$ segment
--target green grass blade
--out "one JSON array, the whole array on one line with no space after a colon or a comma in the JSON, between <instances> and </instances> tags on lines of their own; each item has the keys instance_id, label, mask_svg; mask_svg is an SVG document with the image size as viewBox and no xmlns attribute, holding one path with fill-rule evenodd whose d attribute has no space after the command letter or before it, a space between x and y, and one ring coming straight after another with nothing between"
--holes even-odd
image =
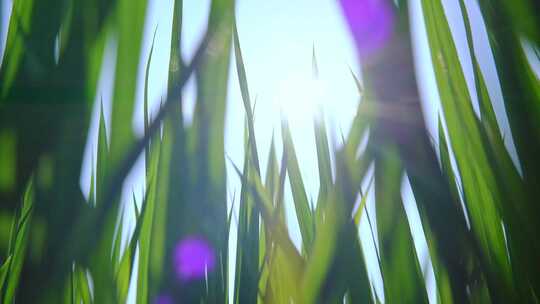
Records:
<instances>
[{"instance_id":1,"label":"green grass blade","mask_svg":"<svg viewBox=\"0 0 540 304\"><path fill-rule=\"evenodd\" d=\"M286 150L287 160L287 170L297 216L302 237L303 251L309 255L313 244L314 234L314 226L311 209L308 200L305 188L301 174L293 142L287 122L283 119L282 124L282 134L284 149Z\"/></svg>"},{"instance_id":2,"label":"green grass blade","mask_svg":"<svg viewBox=\"0 0 540 304\"><path fill-rule=\"evenodd\" d=\"M354 223L358 226L360 224L360 220L367 201L368 194L373 184L373 179L371 179L364 194L361 198L360 202L357 208L353 214Z\"/></svg>"},{"instance_id":3,"label":"green grass blade","mask_svg":"<svg viewBox=\"0 0 540 304\"><path fill-rule=\"evenodd\" d=\"M90 285L85 271L79 267L75 265L75 279L77 282L76 286L77 290L77 294L76 298L80 298L83 304L89 304L93 303L91 293Z\"/></svg>"},{"instance_id":4,"label":"green grass blade","mask_svg":"<svg viewBox=\"0 0 540 304\"><path fill-rule=\"evenodd\" d=\"M333 183L332 178L331 161L329 151L329 147L325 123L324 113L322 108L319 108L317 115L314 120L314 128L319 174L319 193L317 203L317 208L319 208L320 204L326 202L325 197ZM317 81L319 72L318 70L315 49L313 49L312 60L312 70L313 78Z\"/></svg>"},{"instance_id":5,"label":"green grass blade","mask_svg":"<svg viewBox=\"0 0 540 304\"><path fill-rule=\"evenodd\" d=\"M258 175L260 175L260 169L259 164L257 147L255 141L255 136L253 120L253 115L247 82L247 78L243 61L241 52L236 23L233 23L233 30L235 57L236 65L240 86L241 93L244 106L247 116L248 128L250 136L249 142L252 153L253 160L252 161Z\"/></svg>"},{"instance_id":6,"label":"green grass blade","mask_svg":"<svg viewBox=\"0 0 540 304\"><path fill-rule=\"evenodd\" d=\"M118 42L117 57L112 107L111 124L111 149L110 161L115 167L121 159L125 155L126 149L132 145L134 138L132 130L132 121L135 98L137 71L139 62L147 4L147 0L119 0L116 12L118 25Z\"/></svg>"},{"instance_id":7,"label":"green grass blade","mask_svg":"<svg viewBox=\"0 0 540 304\"><path fill-rule=\"evenodd\" d=\"M98 140L97 153L96 174L95 178L96 194L96 204L100 203L102 199L103 193L106 187L106 177L108 170L109 147L106 128L105 123L103 107L103 103L101 101L100 108L100 112L98 128Z\"/></svg>"},{"instance_id":8,"label":"green grass blade","mask_svg":"<svg viewBox=\"0 0 540 304\"><path fill-rule=\"evenodd\" d=\"M152 56L154 48L155 39L157 31L157 27L155 28L153 36L151 45L150 50L146 64L145 73L144 89L143 106L143 122L145 134L148 132L149 124L148 99L148 95L149 77L150 67L152 59ZM150 163L150 143L149 141L145 148L146 153L145 154L145 163L148 164Z\"/></svg>"},{"instance_id":9,"label":"green grass blade","mask_svg":"<svg viewBox=\"0 0 540 304\"><path fill-rule=\"evenodd\" d=\"M24 52L27 52L25 43L26 35L32 24L32 17L34 6L34 1L17 1L13 4L12 15L8 29L7 39L5 49L5 53L2 60L0 75L2 81L1 100L5 97L13 82L19 69L19 66L23 57Z\"/></svg>"},{"instance_id":10,"label":"green grass blade","mask_svg":"<svg viewBox=\"0 0 540 304\"><path fill-rule=\"evenodd\" d=\"M26 249L28 245L30 233L30 224L34 200L33 182L31 181L27 186L23 199L20 215L17 223L14 246L13 246L11 254L11 261L9 264L8 272L6 276L5 287L5 293L3 293L3 303L13 303L18 285L26 254Z\"/></svg>"},{"instance_id":11,"label":"green grass blade","mask_svg":"<svg viewBox=\"0 0 540 304\"><path fill-rule=\"evenodd\" d=\"M5 281L11 265L12 256L11 255L7 257L4 262L0 268L0 290L3 290L4 283Z\"/></svg>"},{"instance_id":12,"label":"green grass blade","mask_svg":"<svg viewBox=\"0 0 540 304\"><path fill-rule=\"evenodd\" d=\"M403 175L401 164L395 147L388 145L381 148L381 153L377 155L375 162L375 192L377 227L382 273L384 280L385 292L385 300L391 303L403 301L409 303L427 303L427 294L412 238L409 225L401 197L401 182Z\"/></svg>"},{"instance_id":13,"label":"green grass blade","mask_svg":"<svg viewBox=\"0 0 540 304\"><path fill-rule=\"evenodd\" d=\"M501 195L500 190L497 186L480 133L463 73L441 2L422 1L434 67L450 138L451 145L456 157L467 202L467 207L470 212L472 225L482 249L482 254L485 258L490 289L494 296L510 299L513 288L512 277L501 224L500 210L501 206Z\"/></svg>"}]
</instances>

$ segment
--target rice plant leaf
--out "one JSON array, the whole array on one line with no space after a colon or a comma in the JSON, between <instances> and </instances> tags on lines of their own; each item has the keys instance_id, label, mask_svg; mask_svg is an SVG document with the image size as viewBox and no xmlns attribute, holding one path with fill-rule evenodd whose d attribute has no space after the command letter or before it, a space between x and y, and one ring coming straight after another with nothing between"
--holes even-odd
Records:
<instances>
[{"instance_id":1,"label":"rice plant leaf","mask_svg":"<svg viewBox=\"0 0 540 304\"><path fill-rule=\"evenodd\" d=\"M34 6L34 0L28 1L17 1L13 3L12 12L8 29L7 39L5 49L5 54L2 60L2 67L0 72L2 83L1 98L0 100L3 100L15 79L16 75L19 70L19 66L24 55L23 54L28 51L25 42L27 34L32 24L32 17Z\"/></svg>"},{"instance_id":2,"label":"rice plant leaf","mask_svg":"<svg viewBox=\"0 0 540 304\"><path fill-rule=\"evenodd\" d=\"M84 270L77 266L75 266L75 272L74 270L75 279L77 282L77 298L80 298L83 304L89 304L93 303L90 288L90 286L86 272Z\"/></svg>"},{"instance_id":3,"label":"rice plant leaf","mask_svg":"<svg viewBox=\"0 0 540 304\"><path fill-rule=\"evenodd\" d=\"M5 280L7 276L9 269L11 265L12 256L11 255L7 257L4 262L0 268L0 290L2 290L4 285Z\"/></svg>"},{"instance_id":4,"label":"rice plant leaf","mask_svg":"<svg viewBox=\"0 0 540 304\"><path fill-rule=\"evenodd\" d=\"M352 303L373 303L373 299L365 261L362 249L362 245L359 240L358 229L351 216L352 212L352 207L358 194L357 184L353 182L351 170L357 169L354 167L349 167L347 161L346 151L340 150L335 152L336 168L336 178L334 192L332 197L333 202L329 207L334 208L337 216L338 229L336 243L336 250L319 294L322 301L333 302L342 300L346 295L350 299Z\"/></svg>"},{"instance_id":5,"label":"rice plant leaf","mask_svg":"<svg viewBox=\"0 0 540 304\"><path fill-rule=\"evenodd\" d=\"M227 89L231 56L232 30L235 3L231 0L212 1L208 22L208 31L211 35L209 43L213 51L204 53L196 72L197 90L197 97L194 116L188 140L188 160L191 184L189 194L182 203L182 211L185 217L182 235L197 233L206 237L215 251L217 267L208 276L208 281L201 280L197 292L189 292L199 295L191 301L200 301L200 297L208 302L222 302L226 293L224 284L225 280L219 266L224 265L228 252L226 231L227 209L226 176L224 142L225 116ZM191 221L192 218L199 218L198 222ZM178 174L184 174L181 167ZM191 298L185 298L189 302Z\"/></svg>"},{"instance_id":6,"label":"rice plant leaf","mask_svg":"<svg viewBox=\"0 0 540 304\"><path fill-rule=\"evenodd\" d=\"M242 178L239 211L239 218L237 244L238 248L243 248L243 250L237 252L237 262L236 260L237 270L235 280L235 290L234 299L236 303L253 302L257 302L257 293L259 284L260 242L260 238L258 208L255 205L255 199L251 193L248 178L252 175L257 174L255 167L250 163L252 151L250 145L247 145L244 157L244 165ZM247 141L249 144L251 135L248 131L248 137Z\"/></svg>"},{"instance_id":7,"label":"rice plant leaf","mask_svg":"<svg viewBox=\"0 0 540 304\"><path fill-rule=\"evenodd\" d=\"M293 261L293 264L299 265L303 265L302 258L296 249L296 248L288 236L287 230L284 222L277 219L273 216L275 213L273 209L270 197L263 185L260 179L257 175L251 175L248 180L249 190L252 194L256 195L259 199L255 201L257 204L263 218L267 223L267 227L271 227L272 235L280 244L286 252L286 255L290 257ZM240 178L244 178L244 175L233 162L233 168Z\"/></svg>"},{"instance_id":8,"label":"rice plant leaf","mask_svg":"<svg viewBox=\"0 0 540 304\"><path fill-rule=\"evenodd\" d=\"M356 210L353 214L353 218L356 226L360 225L360 220L367 201L368 194L373 184L373 179L371 179L369 183L363 196L361 197L360 202Z\"/></svg>"},{"instance_id":9,"label":"rice plant leaf","mask_svg":"<svg viewBox=\"0 0 540 304\"><path fill-rule=\"evenodd\" d=\"M320 205L316 220L315 226L317 233L314 240L313 251L306 264L305 271L302 277L301 289L302 291L302 300L306 303L317 303L321 296L322 290L331 267L336 249L339 229L338 216L338 212L336 206L327 202L319 201ZM335 197L330 192L323 197L330 202L335 201Z\"/></svg>"},{"instance_id":10,"label":"rice plant leaf","mask_svg":"<svg viewBox=\"0 0 540 304\"><path fill-rule=\"evenodd\" d=\"M319 193L317 201L317 209L325 203L326 201L325 197L333 183L332 178L331 161L330 157L328 140L326 132L325 120L322 107L319 107L317 114L314 120L314 128L319 174ZM312 61L312 76L316 82L319 76L319 71L314 47L313 46Z\"/></svg>"},{"instance_id":11,"label":"rice plant leaf","mask_svg":"<svg viewBox=\"0 0 540 304\"><path fill-rule=\"evenodd\" d=\"M530 290L525 286L532 284L536 289L540 288L540 278L529 271L540 266L535 257L540 253L540 243L533 240L528 240L528 235L533 235L540 227L534 218L535 210L535 194L529 190L513 162L506 147L498 125L492 103L475 53L471 27L464 2L461 0L460 3L472 60L477 94L481 116L480 125L480 131L486 146L488 146L487 153L492 164L497 181L501 188L501 192L504 197L502 201L502 210L507 229L506 233L511 236L506 238L515 273L521 273L515 276L516 285L523 297L521 301L527 301L530 296Z\"/></svg>"},{"instance_id":12,"label":"rice plant leaf","mask_svg":"<svg viewBox=\"0 0 540 304\"><path fill-rule=\"evenodd\" d=\"M538 18L535 13L536 9L529 10L525 9L539 6L532 1L521 0L510 3L503 1L483 1L478 1L489 34L490 46L494 56L497 72L500 82L507 115L516 148L522 167L526 183L533 196L537 197L540 192L537 186L540 180L539 168L540 164L537 155L540 150L540 125L538 117L540 117L540 85L531 65L529 64L522 46L523 34L527 33L538 39L538 28L537 24ZM535 23L533 27L535 34L529 31L522 32L524 23ZM539 208L537 204L532 204L531 208L538 212ZM522 12L518 17L515 12Z\"/></svg>"},{"instance_id":13,"label":"rice plant leaf","mask_svg":"<svg viewBox=\"0 0 540 304\"><path fill-rule=\"evenodd\" d=\"M241 303L248 302L256 302L258 297L259 283L259 266L263 261L265 254L265 242L263 234L259 227L259 220L258 209L255 202L258 198L251 195L246 179L251 175L255 174L260 178L261 173L260 169L258 152L255 138L254 125L254 116L248 89L247 78L242 56L236 23L233 21L233 39L236 67L244 107L246 114L247 129L246 130L248 147L246 149L244 173L245 177L242 184L242 191L240 199L240 208L238 238L240 244L244 249L242 254L237 254L237 264L240 269L236 277L240 282L235 286L235 300Z\"/></svg>"},{"instance_id":14,"label":"rice plant leaf","mask_svg":"<svg viewBox=\"0 0 540 304\"><path fill-rule=\"evenodd\" d=\"M140 214L139 208L137 202L134 191L132 193L132 202L134 210L135 216L136 221L139 218Z\"/></svg>"},{"instance_id":15,"label":"rice plant leaf","mask_svg":"<svg viewBox=\"0 0 540 304\"><path fill-rule=\"evenodd\" d=\"M385 291L385 301L394 302L427 303L428 301L424 282L413 242L410 228L401 197L401 182L403 175L401 164L395 147L388 145L381 149L381 153L377 155L375 162L375 192L377 227L381 265L383 275Z\"/></svg>"},{"instance_id":16,"label":"rice plant leaf","mask_svg":"<svg viewBox=\"0 0 540 304\"><path fill-rule=\"evenodd\" d=\"M349 71L353 79L356 86L357 90L361 96L364 91L364 89L361 83L356 75L349 66Z\"/></svg>"},{"instance_id":17,"label":"rice plant leaf","mask_svg":"<svg viewBox=\"0 0 540 304\"><path fill-rule=\"evenodd\" d=\"M97 153L96 174L95 178L96 194L96 203L99 204L102 200L103 193L106 187L106 175L108 174L109 148L107 133L104 116L103 104L101 101L100 106L100 111L98 128L98 140Z\"/></svg>"},{"instance_id":18,"label":"rice plant leaf","mask_svg":"<svg viewBox=\"0 0 540 304\"><path fill-rule=\"evenodd\" d=\"M367 101L362 97L360 102L355 116L353 119L351 128L347 137L345 141L344 140L346 154L349 160L356 158L358 149L360 145L362 138L367 131L368 133L368 128L377 110L376 104L372 102Z\"/></svg>"},{"instance_id":19,"label":"rice plant leaf","mask_svg":"<svg viewBox=\"0 0 540 304\"><path fill-rule=\"evenodd\" d=\"M257 147L255 141L255 131L254 133L253 115L247 82L247 78L241 52L240 45L235 21L233 24L233 30L235 57L236 65L240 86L241 93L244 106L247 116L248 128L250 136L249 144L252 151L253 163L255 167L257 174L261 175L260 174L260 169L259 164Z\"/></svg>"},{"instance_id":20,"label":"rice plant leaf","mask_svg":"<svg viewBox=\"0 0 540 304\"><path fill-rule=\"evenodd\" d=\"M459 193L463 191L458 190L458 187L456 183L457 180L451 165L450 155L448 146L442 123L440 118L438 123L439 145L439 151L441 162L442 171L446 173L448 182L451 192L452 196L457 208L461 209L461 206L457 206L460 200Z\"/></svg>"},{"instance_id":21,"label":"rice plant leaf","mask_svg":"<svg viewBox=\"0 0 540 304\"><path fill-rule=\"evenodd\" d=\"M473 228L479 240L484 256L487 260L488 273L500 273L497 278L488 274L488 280L492 286L490 290L495 296L506 298L511 296L514 287L511 281L511 272L501 225L500 209L502 200L500 190L497 186L482 140L463 73L442 5L439 1L422 1L425 16L433 63L449 133L451 145L456 157L467 201L467 207L470 212Z\"/></svg>"},{"instance_id":22,"label":"rice plant leaf","mask_svg":"<svg viewBox=\"0 0 540 304\"><path fill-rule=\"evenodd\" d=\"M118 41L117 56L112 107L111 122L111 133L110 161L115 167L124 155L127 148L131 147L134 138L131 126L135 97L137 71L138 67L142 41L144 21L145 19L147 4L147 0L119 0L116 12L118 27Z\"/></svg>"},{"instance_id":23,"label":"rice plant leaf","mask_svg":"<svg viewBox=\"0 0 540 304\"><path fill-rule=\"evenodd\" d=\"M157 27L155 28L153 36L151 45L150 50L146 64L145 73L144 89L143 106L143 122L145 134L148 132L149 124L148 100L148 92L150 68L151 64L154 47L155 39L157 31ZM150 150L150 141L145 148L146 153L145 154L145 163L148 164L150 163L150 156L149 158Z\"/></svg>"},{"instance_id":24,"label":"rice plant leaf","mask_svg":"<svg viewBox=\"0 0 540 304\"><path fill-rule=\"evenodd\" d=\"M270 192L272 199L274 203L278 194L279 181L280 177L280 171L277 160L275 148L274 136L272 134L270 149L267 162L267 166L265 180L265 186Z\"/></svg>"},{"instance_id":25,"label":"rice plant leaf","mask_svg":"<svg viewBox=\"0 0 540 304\"><path fill-rule=\"evenodd\" d=\"M13 303L17 289L19 285L19 280L26 254L26 249L28 245L30 233L30 225L34 200L34 190L33 183L31 180L28 184L23 198L20 216L17 222L14 245L12 249L10 261L5 283L5 292L3 295L3 303Z\"/></svg>"},{"instance_id":26,"label":"rice plant leaf","mask_svg":"<svg viewBox=\"0 0 540 304\"><path fill-rule=\"evenodd\" d=\"M120 216L119 217L119 223L115 237L113 241L112 248L111 260L113 265L112 265L115 273L118 272L118 269L121 265L121 261L122 237L124 229L125 217L125 212L121 212Z\"/></svg>"},{"instance_id":27,"label":"rice plant leaf","mask_svg":"<svg viewBox=\"0 0 540 304\"><path fill-rule=\"evenodd\" d=\"M286 149L287 161L287 170L288 174L295 207L299 224L302 237L303 250L309 255L313 244L314 234L314 226L311 209L308 200L305 188L301 174L293 142L287 122L283 119L282 124L282 134L284 149Z\"/></svg>"},{"instance_id":28,"label":"rice plant leaf","mask_svg":"<svg viewBox=\"0 0 540 304\"><path fill-rule=\"evenodd\" d=\"M266 293L266 288L268 284L269 272L268 263L271 252L272 246L267 230L264 220L261 220L259 239L259 265L262 269L259 280L259 289L262 294ZM274 208L275 206L278 193L279 183L279 168L277 162L275 150L274 137L272 134L270 150L268 157L265 181L265 187L270 194ZM259 301L261 301L261 295L259 295Z\"/></svg>"},{"instance_id":29,"label":"rice plant leaf","mask_svg":"<svg viewBox=\"0 0 540 304\"><path fill-rule=\"evenodd\" d=\"M149 300L149 268L152 245L152 235L153 223L158 202L162 202L166 200L168 180L168 175L170 163L171 143L170 135L165 129L162 142L156 141L152 152L155 153L151 156L149 185L147 187L147 194L143 203L143 208L139 217L134 235L134 240L139 242L139 259L137 281L137 292L136 303L147 303ZM134 256L134 251L131 255Z\"/></svg>"},{"instance_id":30,"label":"rice plant leaf","mask_svg":"<svg viewBox=\"0 0 540 304\"><path fill-rule=\"evenodd\" d=\"M331 163L328 140L326 133L326 128L323 117L319 117L319 118L315 123L315 135L317 154L319 174L320 183L320 187L319 196L323 194L328 192L330 187L333 185Z\"/></svg>"},{"instance_id":31,"label":"rice plant leaf","mask_svg":"<svg viewBox=\"0 0 540 304\"><path fill-rule=\"evenodd\" d=\"M271 248L275 248L269 252L268 277L269 275L264 301L276 302L285 301L302 302L301 294L299 290L301 275L304 271L305 267L304 261L299 254L289 238L286 227L283 221L278 217L273 209L271 198L258 176L254 174L250 179L249 185L250 191L255 197L255 201L259 208L268 232L269 241L274 244Z\"/></svg>"},{"instance_id":32,"label":"rice plant leaf","mask_svg":"<svg viewBox=\"0 0 540 304\"><path fill-rule=\"evenodd\" d=\"M92 157L91 168L90 179L89 192L88 203L93 206L95 206L96 202L95 193L95 181L96 177L95 170L94 157Z\"/></svg>"},{"instance_id":33,"label":"rice plant leaf","mask_svg":"<svg viewBox=\"0 0 540 304\"><path fill-rule=\"evenodd\" d=\"M132 270L131 265L134 258L131 254L132 253L131 246L128 246L124 251L122 256L120 257L117 268L115 274L116 278L117 292L117 296L118 302L125 302L128 293L129 287L130 278Z\"/></svg>"}]
</instances>

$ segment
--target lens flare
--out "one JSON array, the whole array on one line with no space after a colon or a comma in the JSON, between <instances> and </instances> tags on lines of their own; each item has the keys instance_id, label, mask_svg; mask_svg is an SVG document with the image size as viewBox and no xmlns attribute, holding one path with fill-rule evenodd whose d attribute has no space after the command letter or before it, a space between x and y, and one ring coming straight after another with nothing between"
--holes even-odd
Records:
<instances>
[{"instance_id":1,"label":"lens flare","mask_svg":"<svg viewBox=\"0 0 540 304\"><path fill-rule=\"evenodd\" d=\"M153 304L172 304L174 303L173 299L170 295L164 294L160 294L162 295L159 295L154 299Z\"/></svg>"},{"instance_id":2,"label":"lens flare","mask_svg":"<svg viewBox=\"0 0 540 304\"><path fill-rule=\"evenodd\" d=\"M215 265L215 254L213 249L206 239L196 236L191 236L185 238L178 243L174 250L174 267L178 278L182 281L189 281L204 278L206 274L214 269Z\"/></svg>"},{"instance_id":3,"label":"lens flare","mask_svg":"<svg viewBox=\"0 0 540 304\"><path fill-rule=\"evenodd\" d=\"M339 0L344 13L345 18L349 26L361 57L366 58L383 48L390 39L393 32L394 24L394 17L393 12L387 1L377 0Z\"/></svg>"}]
</instances>

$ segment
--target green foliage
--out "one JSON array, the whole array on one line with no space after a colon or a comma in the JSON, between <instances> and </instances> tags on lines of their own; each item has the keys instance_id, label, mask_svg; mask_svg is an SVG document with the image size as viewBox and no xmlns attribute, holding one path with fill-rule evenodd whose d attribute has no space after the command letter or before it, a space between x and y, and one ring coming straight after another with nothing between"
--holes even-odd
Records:
<instances>
[{"instance_id":1,"label":"green foliage","mask_svg":"<svg viewBox=\"0 0 540 304\"><path fill-rule=\"evenodd\" d=\"M419 214L435 276L438 303L536 303L540 294L540 242L536 238L540 173L540 86L521 43L525 40L537 49L540 39L534 1L479 1L501 83L506 111L496 114L479 61L465 1L460 2L476 91L470 91L441 0L421 1L432 62L442 106L438 127L438 147L432 141L424 124L413 60L406 1L387 1L397 19L395 33L372 61L363 62L361 80L351 72L360 97L350 131L342 136L342 145L331 145L323 111L319 109L313 122L317 159L319 187L315 203L310 202L300 167L304 155L297 154L288 120L281 121L282 154L273 137L263 177L255 132L254 113L238 30L234 21L234 0L212 0L206 32L192 58L185 62L181 56L183 1L174 0L167 91L157 113L149 113L148 86L154 43L147 58L141 58L142 40L148 4L146 0L40 1L14 0L0 77L0 225L5 231L0 234L0 303L125 303L131 296L137 304L153 303L161 296L188 303L286 303L382 303L373 286L381 284L385 303L427 303L426 262L419 260L411 229L413 224L405 211L402 184L408 178ZM239 213L227 209L224 134L226 99L232 50L246 119L243 167L232 166L241 183L239 196L231 198ZM92 157L90 192L86 200L80 191L79 180L82 156L106 40L116 36L117 46L110 130L106 128L103 104L99 101L97 157ZM205 244L212 261L204 260L203 274L187 273L179 249L193 237ZM143 198L121 203L120 194L124 180L139 157L145 161ZM138 64L144 62L144 135L138 139L132 131ZM184 122L182 89L190 77L197 82L197 98L192 123ZM496 116L501 113L508 117L520 165L514 165ZM377 256L375 261L366 261L358 227L367 219ZM294 206L301 237L301 249L294 247L284 208L286 203ZM229 281L229 238L234 222L237 226L234 281ZM368 273L368 263L379 268L383 282L377 282ZM369 200L374 199L376 225L372 225L366 206ZM316 81L320 75L314 47L312 57L312 75ZM285 202L286 180L290 183L292 202ZM473 110L474 95L478 99L479 115Z\"/></svg>"}]
</instances>

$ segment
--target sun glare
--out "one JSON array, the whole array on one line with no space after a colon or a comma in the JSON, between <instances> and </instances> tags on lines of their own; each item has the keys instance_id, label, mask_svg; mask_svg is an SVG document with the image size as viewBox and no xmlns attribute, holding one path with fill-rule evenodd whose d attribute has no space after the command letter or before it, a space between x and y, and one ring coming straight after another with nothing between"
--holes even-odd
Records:
<instances>
[{"instance_id":1,"label":"sun glare","mask_svg":"<svg viewBox=\"0 0 540 304\"><path fill-rule=\"evenodd\" d=\"M324 106L326 87L323 81L307 76L301 75L292 75L281 82L278 86L277 92L274 98L274 103L281 113L282 117L292 122L300 122L305 123L313 120Z\"/></svg>"}]
</instances>

